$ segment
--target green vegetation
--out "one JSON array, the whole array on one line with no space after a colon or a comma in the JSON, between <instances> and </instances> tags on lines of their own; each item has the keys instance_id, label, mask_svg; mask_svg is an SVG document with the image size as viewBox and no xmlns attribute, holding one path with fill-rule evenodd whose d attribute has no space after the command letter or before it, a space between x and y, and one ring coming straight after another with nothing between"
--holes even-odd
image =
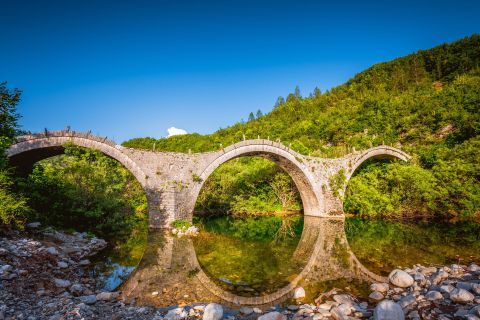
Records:
<instances>
[{"instance_id":1,"label":"green vegetation","mask_svg":"<svg viewBox=\"0 0 480 320\"><path fill-rule=\"evenodd\" d=\"M130 172L116 161L95 150L78 147L71 145L65 145L65 154L40 161L35 164L33 171L27 178L18 180L18 189L29 197L28 203L35 211L29 218L60 228L68 228L73 226L78 230L87 230L108 238L123 236L126 230L138 229L140 225L146 225L147 215L147 204L146 197L142 188Z\"/></svg>"},{"instance_id":2,"label":"green vegetation","mask_svg":"<svg viewBox=\"0 0 480 320\"><path fill-rule=\"evenodd\" d=\"M172 222L171 223L171 227L178 229L187 229L192 225L189 221L181 219L177 220L176 220Z\"/></svg>"},{"instance_id":3,"label":"green vegetation","mask_svg":"<svg viewBox=\"0 0 480 320\"><path fill-rule=\"evenodd\" d=\"M25 217L30 211L25 198L20 195L15 193L13 189L14 183L11 170L8 166L5 154L5 150L9 147L18 131L18 122L19 116L17 113L16 108L20 100L21 91L15 89L10 91L5 83L0 83L0 224L7 226L13 225L19 227L21 227Z\"/></svg>"},{"instance_id":4,"label":"green vegetation","mask_svg":"<svg viewBox=\"0 0 480 320\"><path fill-rule=\"evenodd\" d=\"M300 237L303 227L303 217L299 214L284 218L273 216L238 218L227 216L213 218L196 218L195 224L202 230L240 239L247 241L251 241L270 242L278 240L292 239Z\"/></svg>"},{"instance_id":5,"label":"green vegetation","mask_svg":"<svg viewBox=\"0 0 480 320\"><path fill-rule=\"evenodd\" d=\"M266 159L255 157L246 157L229 161L221 166L207 179L197 200L196 207L197 214L214 214L219 213L223 214L227 212L236 216L249 216L261 214L284 213L288 211L298 211L301 207L301 202L295 186L290 177L279 167L274 163Z\"/></svg>"},{"instance_id":6,"label":"green vegetation","mask_svg":"<svg viewBox=\"0 0 480 320\"><path fill-rule=\"evenodd\" d=\"M302 97L298 88L285 99L279 98L273 110L269 113L245 123L241 122L209 135L190 134L162 139L144 138L133 139L125 142L125 146L139 148L161 150L183 152L199 152L215 150L242 140L244 134L247 139L259 137L280 140L302 154L326 157L341 156L355 149L359 150L384 143L398 147L414 155L414 160L410 165L386 164L382 167L374 166L364 168L350 184L345 200L347 210L361 215L380 217L390 216L395 208L401 208L401 212L409 216L429 214L444 218L460 217L465 219L480 218L479 155L478 151L480 123L480 35L474 35L464 39L373 66L357 75L344 84L324 93L317 90L308 97ZM232 166L231 174L226 170L212 183L225 192L208 190L200 206L203 211L216 210L221 207L232 192L231 186L238 186L236 193L243 194L235 210L253 212L272 205L268 193L253 191L251 201L244 188L244 184L237 180L237 173L242 171L240 162ZM390 170L394 170L403 177L387 177L391 183L377 181ZM256 175L259 181L267 179L261 172L269 173L260 166ZM412 184L419 194L409 190Z\"/></svg>"}]
</instances>

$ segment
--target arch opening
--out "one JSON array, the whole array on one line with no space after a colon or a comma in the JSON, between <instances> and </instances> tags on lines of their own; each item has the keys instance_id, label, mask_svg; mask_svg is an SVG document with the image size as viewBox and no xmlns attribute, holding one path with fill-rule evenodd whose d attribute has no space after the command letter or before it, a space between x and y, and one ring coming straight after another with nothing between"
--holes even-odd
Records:
<instances>
[{"instance_id":1,"label":"arch opening","mask_svg":"<svg viewBox=\"0 0 480 320\"><path fill-rule=\"evenodd\" d=\"M271 161L277 165L287 173L293 181L298 191L300 196L304 214L314 216L322 216L324 211L324 207L323 195L320 190L315 189L314 177L303 164L301 158L297 155L286 149L271 145L247 145L232 149L224 153L208 165L201 173L199 177L201 181L196 191L196 196L194 197L194 204L197 200L197 197L205 182L218 167L230 160L243 157L260 157Z\"/></svg>"},{"instance_id":2,"label":"arch opening","mask_svg":"<svg viewBox=\"0 0 480 320\"><path fill-rule=\"evenodd\" d=\"M210 171L200 190L193 221L200 229L199 237L193 239L196 255L200 266L208 278L220 288L229 292L234 296L247 297L258 297L271 294L289 285L294 275L305 266L308 257L307 250L296 253L303 230L302 202L310 196L306 190L308 182L288 159L270 153L248 152L227 158ZM207 207L215 202L208 196L208 191L213 192L221 189L227 199L236 202L230 206L214 205L212 209ZM239 192L235 194L235 188L247 188L246 192ZM213 194L223 201L222 194ZM304 193L302 198L299 188L303 188ZM218 209L227 211L219 214ZM222 189L222 183L228 185ZM258 208L261 212L254 212Z\"/></svg>"}]
</instances>

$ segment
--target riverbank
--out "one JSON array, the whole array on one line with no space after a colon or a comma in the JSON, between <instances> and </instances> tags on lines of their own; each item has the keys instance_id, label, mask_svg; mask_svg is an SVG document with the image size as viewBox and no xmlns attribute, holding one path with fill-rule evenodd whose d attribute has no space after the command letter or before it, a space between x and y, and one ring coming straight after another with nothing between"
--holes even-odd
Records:
<instances>
[{"instance_id":1,"label":"riverbank","mask_svg":"<svg viewBox=\"0 0 480 320\"><path fill-rule=\"evenodd\" d=\"M0 319L159 319L174 320L200 318L211 320L218 320L220 316L227 319L254 319L258 318L262 320L307 319L317 320L322 319L394 319L480 319L480 268L477 264L463 265L453 265L441 267L425 267L418 265L410 269L392 271L389 277L389 283L378 283L371 286L372 292L368 300L358 298L340 290L332 290L321 295L314 303L306 304L302 303L302 288L295 291L297 300L292 300L290 305L273 307L265 310L245 307L234 310L224 306L201 303L185 306L173 306L169 308L156 308L123 302L120 292L104 292L95 290L95 281L89 274L90 262L89 258L106 246L105 241L82 233L75 233L70 235L52 230L47 231L26 233L13 232L0 239Z\"/></svg>"}]
</instances>

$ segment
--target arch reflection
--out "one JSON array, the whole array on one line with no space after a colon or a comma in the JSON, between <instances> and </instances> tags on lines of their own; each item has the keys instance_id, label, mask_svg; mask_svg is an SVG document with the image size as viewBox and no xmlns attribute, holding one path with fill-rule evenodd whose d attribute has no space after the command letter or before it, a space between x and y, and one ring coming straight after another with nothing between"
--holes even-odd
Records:
<instances>
[{"instance_id":1,"label":"arch reflection","mask_svg":"<svg viewBox=\"0 0 480 320\"><path fill-rule=\"evenodd\" d=\"M304 287L307 293L307 297L314 297L318 292L314 292L326 282L342 279L356 280L367 283L374 281L381 281L385 279L371 272L361 264L350 249L344 231L344 218L325 218L305 216L304 227L300 240L292 258L304 262L303 269L298 274L291 278L288 284L272 293L256 297L240 296L221 287L203 271L197 259L192 239L174 237L162 230L151 232L149 236L149 245L140 264L137 269L122 286L123 295L126 300L134 299L139 303L162 307L180 304L189 304L202 301L215 302L233 306L244 305L266 306L282 302L290 298L293 290L298 286Z\"/></svg>"}]
</instances>

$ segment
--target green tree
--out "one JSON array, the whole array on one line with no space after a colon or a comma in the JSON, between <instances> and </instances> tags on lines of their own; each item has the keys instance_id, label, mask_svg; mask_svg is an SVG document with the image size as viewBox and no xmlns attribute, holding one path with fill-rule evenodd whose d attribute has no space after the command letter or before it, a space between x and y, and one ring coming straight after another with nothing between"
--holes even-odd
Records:
<instances>
[{"instance_id":1,"label":"green tree","mask_svg":"<svg viewBox=\"0 0 480 320\"><path fill-rule=\"evenodd\" d=\"M255 118L253 111L252 113L251 111L248 117L248 121L250 122L256 119Z\"/></svg>"},{"instance_id":2,"label":"green tree","mask_svg":"<svg viewBox=\"0 0 480 320\"><path fill-rule=\"evenodd\" d=\"M263 114L261 110L259 109L256 114L256 119L261 119L259 118L263 117Z\"/></svg>"},{"instance_id":3,"label":"green tree","mask_svg":"<svg viewBox=\"0 0 480 320\"><path fill-rule=\"evenodd\" d=\"M279 96L276 101L274 107L275 108L277 108L284 104L285 104L285 99L281 96Z\"/></svg>"},{"instance_id":4,"label":"green tree","mask_svg":"<svg viewBox=\"0 0 480 320\"><path fill-rule=\"evenodd\" d=\"M6 82L1 82L0 85L0 169L5 168L6 164L6 160L4 154L4 152L12 142L18 130L18 121L20 117L17 112L17 106L21 98L21 91L17 89L9 90Z\"/></svg>"},{"instance_id":5,"label":"green tree","mask_svg":"<svg viewBox=\"0 0 480 320\"><path fill-rule=\"evenodd\" d=\"M299 99L301 98L301 94L300 87L297 85L295 88L294 92L294 96Z\"/></svg>"},{"instance_id":6,"label":"green tree","mask_svg":"<svg viewBox=\"0 0 480 320\"><path fill-rule=\"evenodd\" d=\"M7 161L5 154L5 150L9 147L18 131L18 122L19 116L17 112L17 106L20 101L21 93L18 89L9 90L5 81L0 84L0 223L7 226L14 225L20 227L25 217L30 211L25 198L13 191L14 183Z\"/></svg>"}]
</instances>

